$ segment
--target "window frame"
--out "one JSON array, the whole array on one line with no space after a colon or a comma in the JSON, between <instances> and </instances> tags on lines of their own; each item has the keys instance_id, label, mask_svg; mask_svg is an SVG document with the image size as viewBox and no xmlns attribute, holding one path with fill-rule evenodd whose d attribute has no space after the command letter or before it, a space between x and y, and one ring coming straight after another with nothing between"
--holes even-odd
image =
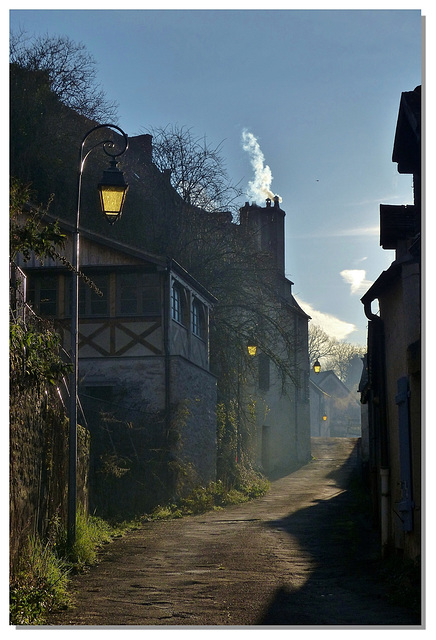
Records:
<instances>
[{"instance_id":1,"label":"window frame","mask_svg":"<svg viewBox=\"0 0 436 640\"><path fill-rule=\"evenodd\" d=\"M59 313L59 280L57 274L53 273L31 273L28 277L27 296L32 305L35 312L40 315L46 317L57 317ZM43 291L54 292L54 297L52 296L45 301L41 293ZM54 305L54 313L46 312L48 311L42 307L45 305ZM51 280L52 280L55 285L51 288L41 286Z\"/></svg>"},{"instance_id":2,"label":"window frame","mask_svg":"<svg viewBox=\"0 0 436 640\"><path fill-rule=\"evenodd\" d=\"M153 277L155 284L148 284L144 281L146 276L154 276L154 274L136 271L125 271L116 273L115 282L115 317L130 317L161 316L161 294L160 281ZM126 310L122 308L122 294L128 287L122 286L122 278L128 278L133 281L129 288L134 292L134 296L127 300L135 303L135 309ZM147 290L151 291L155 290L155 295L149 296L150 305L146 304L144 294Z\"/></svg>"},{"instance_id":3,"label":"window frame","mask_svg":"<svg viewBox=\"0 0 436 640\"><path fill-rule=\"evenodd\" d=\"M206 312L204 304L196 297L194 295L192 299L191 310L191 326L192 334L202 340L206 340L207 332Z\"/></svg>"},{"instance_id":4,"label":"window frame","mask_svg":"<svg viewBox=\"0 0 436 640\"><path fill-rule=\"evenodd\" d=\"M178 281L174 279L172 283L171 290L171 319L186 328L187 324L186 319L186 293L184 288Z\"/></svg>"}]
</instances>

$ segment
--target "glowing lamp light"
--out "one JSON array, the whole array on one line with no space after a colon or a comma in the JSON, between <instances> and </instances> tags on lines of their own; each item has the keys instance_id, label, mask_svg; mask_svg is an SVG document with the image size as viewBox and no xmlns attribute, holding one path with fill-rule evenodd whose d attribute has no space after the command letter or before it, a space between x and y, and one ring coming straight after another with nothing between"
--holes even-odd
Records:
<instances>
[{"instance_id":1,"label":"glowing lamp light","mask_svg":"<svg viewBox=\"0 0 436 640\"><path fill-rule=\"evenodd\" d=\"M111 225L121 217L127 191L129 186L125 183L123 172L118 169L116 160L110 161L110 167L103 172L103 176L98 186L100 197L100 201L102 210Z\"/></svg>"},{"instance_id":2,"label":"glowing lamp light","mask_svg":"<svg viewBox=\"0 0 436 640\"><path fill-rule=\"evenodd\" d=\"M314 362L313 369L314 373L318 374L320 372L321 368L321 366L318 359Z\"/></svg>"},{"instance_id":3,"label":"glowing lamp light","mask_svg":"<svg viewBox=\"0 0 436 640\"><path fill-rule=\"evenodd\" d=\"M322 419L323 421L327 421L327 415L324 414L322 417Z\"/></svg>"},{"instance_id":4,"label":"glowing lamp light","mask_svg":"<svg viewBox=\"0 0 436 640\"><path fill-rule=\"evenodd\" d=\"M249 356L256 356L257 350L257 345L255 340L253 336L252 335L248 337L247 344L247 348Z\"/></svg>"}]
</instances>

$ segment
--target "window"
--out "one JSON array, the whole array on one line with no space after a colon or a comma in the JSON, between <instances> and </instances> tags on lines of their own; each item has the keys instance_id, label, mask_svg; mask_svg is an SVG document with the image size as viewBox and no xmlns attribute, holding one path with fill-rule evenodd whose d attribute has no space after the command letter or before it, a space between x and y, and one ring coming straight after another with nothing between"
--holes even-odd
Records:
<instances>
[{"instance_id":1,"label":"window","mask_svg":"<svg viewBox=\"0 0 436 640\"><path fill-rule=\"evenodd\" d=\"M128 316L136 316L160 314L160 291L158 278L153 274L129 272L131 273L125 273L117 274L117 315Z\"/></svg>"},{"instance_id":2,"label":"window","mask_svg":"<svg viewBox=\"0 0 436 640\"><path fill-rule=\"evenodd\" d=\"M270 388L270 360L268 356L261 352L259 355L258 363L259 385L259 389L266 391Z\"/></svg>"},{"instance_id":3,"label":"window","mask_svg":"<svg viewBox=\"0 0 436 640\"><path fill-rule=\"evenodd\" d=\"M171 295L171 313L172 319L184 325L184 292L182 288L178 283L174 282L172 286Z\"/></svg>"},{"instance_id":4,"label":"window","mask_svg":"<svg viewBox=\"0 0 436 640\"><path fill-rule=\"evenodd\" d=\"M28 297L30 302L34 308L35 312L43 316L57 316L57 275L47 275L45 276L29 276Z\"/></svg>"},{"instance_id":5,"label":"window","mask_svg":"<svg viewBox=\"0 0 436 640\"><path fill-rule=\"evenodd\" d=\"M89 285L79 276L79 316L84 317L105 317L109 315L109 276L106 274L85 273L86 277L91 281ZM72 276L66 277L65 298L65 313L67 317L71 316L72 290ZM101 295L94 289L97 288Z\"/></svg>"},{"instance_id":6,"label":"window","mask_svg":"<svg viewBox=\"0 0 436 640\"><path fill-rule=\"evenodd\" d=\"M199 300L194 298L192 304L192 330L193 334L203 339L205 338L206 334L206 320L204 307Z\"/></svg>"},{"instance_id":7,"label":"window","mask_svg":"<svg viewBox=\"0 0 436 640\"><path fill-rule=\"evenodd\" d=\"M92 282L102 295L96 292L95 288L79 280L79 314L82 316L109 316L109 276L105 274L103 275L93 275L89 276Z\"/></svg>"}]
</instances>

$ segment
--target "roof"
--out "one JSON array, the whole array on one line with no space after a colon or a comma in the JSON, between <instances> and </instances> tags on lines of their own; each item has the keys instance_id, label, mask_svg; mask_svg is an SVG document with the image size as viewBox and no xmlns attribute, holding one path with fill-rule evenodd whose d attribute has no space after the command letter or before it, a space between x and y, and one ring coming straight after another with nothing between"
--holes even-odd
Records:
<instances>
[{"instance_id":1,"label":"roof","mask_svg":"<svg viewBox=\"0 0 436 640\"><path fill-rule=\"evenodd\" d=\"M401 269L404 264L420 261L418 257L408 254L400 259L394 261L387 270L383 271L377 279L368 290L361 299L362 305L367 305L380 296L395 280L401 272Z\"/></svg>"},{"instance_id":2,"label":"roof","mask_svg":"<svg viewBox=\"0 0 436 640\"><path fill-rule=\"evenodd\" d=\"M403 92L401 97L392 157L392 161L398 163L398 172L404 174L414 174L420 172L421 162L421 86L417 86L414 91Z\"/></svg>"},{"instance_id":3,"label":"roof","mask_svg":"<svg viewBox=\"0 0 436 640\"><path fill-rule=\"evenodd\" d=\"M310 375L310 380L315 383L318 387L324 391L323 386L329 381L333 381L341 391L347 394L351 394L351 391L346 386L339 378L333 370L328 370L326 371L322 371L317 374L312 372Z\"/></svg>"},{"instance_id":4,"label":"roof","mask_svg":"<svg viewBox=\"0 0 436 640\"><path fill-rule=\"evenodd\" d=\"M319 395L322 395L326 397L331 397L331 396L317 385L312 378L309 378L309 386L315 390Z\"/></svg>"},{"instance_id":5,"label":"roof","mask_svg":"<svg viewBox=\"0 0 436 640\"><path fill-rule=\"evenodd\" d=\"M80 236L89 241L103 246L115 252L122 253L139 260L153 264L164 270L168 269L176 273L206 298L211 303L217 303L217 298L211 293L175 260L169 257L156 255L121 242L106 237L96 232L85 229L80 229ZM60 229L71 234L74 232L74 225L64 220L60 220L50 214L46 213L43 217L53 222L57 221Z\"/></svg>"}]
</instances>

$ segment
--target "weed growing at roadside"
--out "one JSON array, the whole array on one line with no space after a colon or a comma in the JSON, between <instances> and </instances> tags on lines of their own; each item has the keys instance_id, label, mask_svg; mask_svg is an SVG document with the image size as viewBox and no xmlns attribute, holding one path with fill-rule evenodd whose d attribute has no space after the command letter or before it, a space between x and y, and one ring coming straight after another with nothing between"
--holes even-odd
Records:
<instances>
[{"instance_id":1,"label":"weed growing at roadside","mask_svg":"<svg viewBox=\"0 0 436 640\"><path fill-rule=\"evenodd\" d=\"M112 537L112 529L108 523L100 518L93 516L86 516L82 510L77 513L76 528L76 538L75 542L67 556L70 562L76 570L81 570L83 567L95 564L97 557L98 549L103 545L111 541Z\"/></svg>"},{"instance_id":2,"label":"weed growing at roadside","mask_svg":"<svg viewBox=\"0 0 436 640\"><path fill-rule=\"evenodd\" d=\"M27 548L23 550L20 565L11 583L10 598L10 624L26 625L41 624L47 613L53 610L67 606L69 602L68 591L68 582L69 568L66 562L58 557L50 543L43 545L40 540L32 536L28 541Z\"/></svg>"},{"instance_id":3,"label":"weed growing at roadside","mask_svg":"<svg viewBox=\"0 0 436 640\"><path fill-rule=\"evenodd\" d=\"M212 482L205 487L197 487L186 497L181 499L176 503L163 506L157 506L149 517L149 519L154 520L169 519L182 517L186 515L194 515L222 508L228 505L239 504L260 497L266 493L269 488L269 484L268 480L253 473L248 475L240 484L239 488L226 489L221 481Z\"/></svg>"},{"instance_id":4,"label":"weed growing at roadside","mask_svg":"<svg viewBox=\"0 0 436 640\"><path fill-rule=\"evenodd\" d=\"M68 592L69 576L72 570L79 571L97 562L99 548L125 532L139 526L138 522L123 523L113 526L100 518L93 516L86 516L82 509L78 511L76 526L76 541L71 550L67 550L66 541L66 532L61 530L58 518L53 521L48 541L44 544L36 537L29 538L27 546L22 552L20 564L11 578L10 591L10 623L16 625L43 625L49 612L67 607L70 603Z\"/></svg>"}]
</instances>

